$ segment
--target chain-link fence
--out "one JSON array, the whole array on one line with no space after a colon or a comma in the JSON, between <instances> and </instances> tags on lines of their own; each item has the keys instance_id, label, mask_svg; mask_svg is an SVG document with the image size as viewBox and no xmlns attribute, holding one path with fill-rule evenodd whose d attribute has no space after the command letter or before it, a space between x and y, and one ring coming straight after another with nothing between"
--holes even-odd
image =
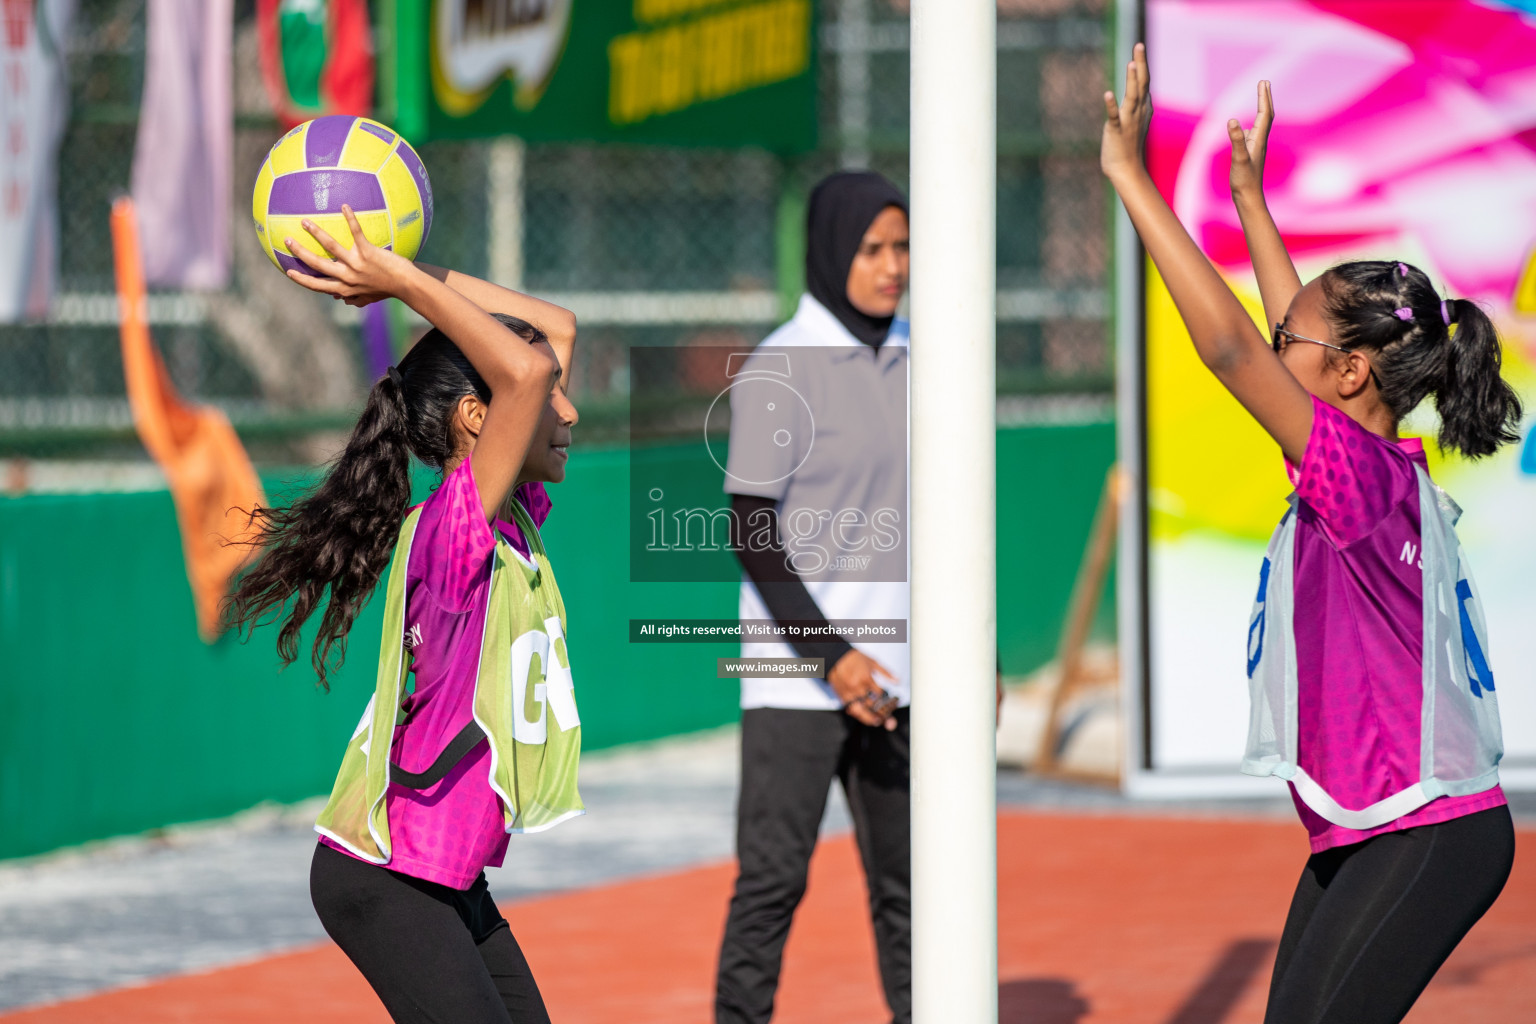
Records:
<instances>
[{"instance_id":1,"label":"chain-link fence","mask_svg":"<svg viewBox=\"0 0 1536 1024\"><path fill-rule=\"evenodd\" d=\"M870 166L908 185L908 17L904 0L821 0L819 31L821 150L805 157L783 158L762 151L521 144L511 140L427 144L419 148L433 178L437 213L422 258L551 297L575 310L582 325L575 379L585 441L623 433L630 346L751 345L779 323L798 287L804 196L819 177L840 166ZM1109 323L1109 202L1095 163L1109 36L1107 0L1000 0L998 34L998 387L1004 420L1062 403L1106 415L1112 385ZM98 455L135 454L119 352L107 216L110 199L128 186L144 72L145 0L80 0L68 45L72 110L59 162L62 267L59 292L45 322L0 326L0 455ZM345 426L366 388L355 311L301 291L272 270L247 223L253 170L281 132L260 83L253 0L239 0L235 28L235 176L231 200L235 261L231 287L217 294L157 293L150 298L150 324L175 382L185 395L225 407L259 461L308 461L324 453L316 433Z\"/></svg>"}]
</instances>

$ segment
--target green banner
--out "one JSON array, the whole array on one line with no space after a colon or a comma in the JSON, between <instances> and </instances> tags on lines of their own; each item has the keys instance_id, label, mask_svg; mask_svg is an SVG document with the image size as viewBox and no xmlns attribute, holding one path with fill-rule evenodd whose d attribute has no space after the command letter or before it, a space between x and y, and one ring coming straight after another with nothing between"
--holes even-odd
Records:
<instances>
[{"instance_id":1,"label":"green banner","mask_svg":"<svg viewBox=\"0 0 1536 1024\"><path fill-rule=\"evenodd\" d=\"M532 141L581 141L714 146L759 146L781 152L806 152L816 145L815 0L393 0L381 5L381 114L413 142L510 134Z\"/></svg>"}]
</instances>

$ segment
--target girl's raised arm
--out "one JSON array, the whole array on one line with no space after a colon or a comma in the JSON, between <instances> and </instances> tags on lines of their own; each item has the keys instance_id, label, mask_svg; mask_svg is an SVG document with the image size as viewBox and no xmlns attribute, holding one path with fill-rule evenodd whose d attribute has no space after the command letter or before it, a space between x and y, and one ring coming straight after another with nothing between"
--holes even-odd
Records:
<instances>
[{"instance_id":1,"label":"girl's raised arm","mask_svg":"<svg viewBox=\"0 0 1536 1024\"><path fill-rule=\"evenodd\" d=\"M553 303L460 272L419 262L414 265L420 270L468 298L485 311L510 315L525 321L543 331L554 349L562 369L561 386L568 389L570 385L577 322L573 313ZM362 307L390 296L383 293L357 292L343 297L347 304Z\"/></svg>"},{"instance_id":2,"label":"girl's raised arm","mask_svg":"<svg viewBox=\"0 0 1536 1024\"><path fill-rule=\"evenodd\" d=\"M577 331L576 317L570 310L539 298L454 270L418 263L419 269L457 291L488 312L507 314L530 323L544 332L556 354L562 371L559 383L563 390L571 386L572 361Z\"/></svg>"},{"instance_id":3,"label":"girl's raised arm","mask_svg":"<svg viewBox=\"0 0 1536 1024\"><path fill-rule=\"evenodd\" d=\"M1312 398L1287 369L1160 194L1146 169L1142 149L1151 114L1149 75L1144 46L1138 43L1128 68L1124 103L1117 104L1112 92L1105 92L1106 119L1101 149L1101 167L1117 191L1149 255L1159 271L1205 365L1277 442L1288 459L1300 464L1312 425Z\"/></svg>"},{"instance_id":4,"label":"girl's raised arm","mask_svg":"<svg viewBox=\"0 0 1536 1024\"><path fill-rule=\"evenodd\" d=\"M1245 236L1268 323L1283 323L1291 301L1302 285L1267 206L1263 189L1263 172L1267 150L1267 140L1274 117L1271 84L1261 80L1258 84L1258 105L1253 129L1245 132L1237 119L1228 120L1227 126L1232 148L1230 179L1231 193Z\"/></svg>"},{"instance_id":5,"label":"girl's raised arm","mask_svg":"<svg viewBox=\"0 0 1536 1024\"><path fill-rule=\"evenodd\" d=\"M487 519L493 521L514 487L552 389L562 369L549 343L533 344L517 336L464 294L394 253L369 244L350 207L342 207L355 243L350 250L308 219L302 225L331 257L326 259L286 238L287 247L306 265L329 276L320 279L290 270L287 275L302 286L346 300L373 294L396 296L449 337L475 368L492 392L492 400L482 419L470 425L478 435L472 458L475 478Z\"/></svg>"}]
</instances>

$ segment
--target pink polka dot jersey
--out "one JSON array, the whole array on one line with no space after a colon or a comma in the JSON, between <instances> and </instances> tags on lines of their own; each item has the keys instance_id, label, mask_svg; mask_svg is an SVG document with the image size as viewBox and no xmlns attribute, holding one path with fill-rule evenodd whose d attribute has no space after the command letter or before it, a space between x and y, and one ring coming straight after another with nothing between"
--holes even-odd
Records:
<instances>
[{"instance_id":1,"label":"pink polka dot jersey","mask_svg":"<svg viewBox=\"0 0 1536 1024\"><path fill-rule=\"evenodd\" d=\"M414 690L401 704L409 716L393 737L392 760L409 772L423 772L470 720L497 537L487 522L469 459L463 460L424 503L407 564L404 641L410 649ZM422 791L390 783L385 796L393 849L388 869L466 891L485 867L501 865L508 842L501 803L487 782L492 752L484 740L438 782ZM520 485L514 495L540 526L553 506L541 484ZM497 520L494 528L526 559L531 549L515 523ZM323 838L325 844L346 853L340 845Z\"/></svg>"},{"instance_id":2,"label":"pink polka dot jersey","mask_svg":"<svg viewBox=\"0 0 1536 1024\"><path fill-rule=\"evenodd\" d=\"M1415 783L1420 778L1423 628L1423 576L1418 557L1420 518L1417 467L1428 468L1423 445L1417 438L1392 442L1368 431L1339 410L1314 397L1314 423L1301 466L1286 465L1298 496L1294 576L1294 624L1298 680L1298 763L1345 808L1363 808ZM1446 821L1506 803L1501 788L1466 796L1443 796L1383 826L1361 832L1330 823L1303 803L1291 789L1314 852L1359 842L1373 835Z\"/></svg>"}]
</instances>

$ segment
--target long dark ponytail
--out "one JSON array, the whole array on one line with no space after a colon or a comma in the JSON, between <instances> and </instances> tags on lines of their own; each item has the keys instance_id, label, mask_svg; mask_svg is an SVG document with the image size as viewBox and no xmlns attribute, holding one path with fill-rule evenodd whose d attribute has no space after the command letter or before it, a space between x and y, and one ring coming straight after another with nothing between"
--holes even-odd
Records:
<instances>
[{"instance_id":1,"label":"long dark ponytail","mask_svg":"<svg viewBox=\"0 0 1536 1024\"><path fill-rule=\"evenodd\" d=\"M328 688L328 675L344 662L347 634L389 562L411 494L410 456L439 471L457 452L453 414L461 397L471 394L488 403L492 392L461 350L435 328L417 342L397 366L373 385L357 425L317 490L285 508L255 508L250 516L260 530L254 544L265 552L243 576L226 604L225 622L236 629L253 627L271 612L274 620L288 610L278 635L277 650L285 666L296 660L302 627L319 606L329 587L329 599L313 644L311 660L321 686ZM492 314L515 333L531 343L544 340L542 332L516 317Z\"/></svg>"},{"instance_id":2,"label":"long dark ponytail","mask_svg":"<svg viewBox=\"0 0 1536 1024\"><path fill-rule=\"evenodd\" d=\"M1323 276L1324 310L1336 342L1344 348L1369 350L1382 401L1399 420L1407 415L1432 393L1441 422L1438 440L1442 449L1454 449L1473 459L1490 455L1502 444L1517 442L1523 406L1513 389L1501 376L1502 346L1492 321L1476 303L1463 299L1441 300L1425 272L1403 262L1357 261L1333 267Z\"/></svg>"}]
</instances>

